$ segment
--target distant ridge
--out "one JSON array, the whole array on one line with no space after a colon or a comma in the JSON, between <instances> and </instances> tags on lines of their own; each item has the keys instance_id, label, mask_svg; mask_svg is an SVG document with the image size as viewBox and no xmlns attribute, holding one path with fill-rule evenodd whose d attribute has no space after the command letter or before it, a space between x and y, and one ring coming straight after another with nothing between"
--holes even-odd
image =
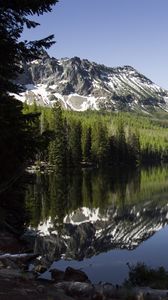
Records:
<instances>
[{"instance_id":1,"label":"distant ridge","mask_svg":"<svg viewBox=\"0 0 168 300\"><path fill-rule=\"evenodd\" d=\"M54 102L59 100L64 108L79 111L84 111L88 109L97 110L102 109L110 111L132 111L149 113L155 111L168 111L168 91L155 84L149 79L130 66L126 66L113 68L102 65L77 57L60 59L52 58L45 52L41 59L35 60L28 64L24 64L24 73L18 77L17 83L23 86L25 91L17 97L22 101L26 101L30 104L35 101L40 105L52 106Z\"/></svg>"}]
</instances>

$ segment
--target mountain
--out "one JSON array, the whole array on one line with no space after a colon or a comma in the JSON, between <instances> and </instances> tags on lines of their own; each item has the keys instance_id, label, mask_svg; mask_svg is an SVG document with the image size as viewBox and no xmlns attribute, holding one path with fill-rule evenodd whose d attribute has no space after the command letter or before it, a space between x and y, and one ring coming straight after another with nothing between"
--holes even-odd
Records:
<instances>
[{"instance_id":1,"label":"mountain","mask_svg":"<svg viewBox=\"0 0 168 300\"><path fill-rule=\"evenodd\" d=\"M20 75L16 82L24 88L24 92L17 96L21 101L26 101L30 104L35 101L40 105L52 106L55 101L59 100L64 108L79 111L83 111L89 109L97 110L102 109L116 111L120 110L148 112L161 110L168 111L168 92L155 84L150 80L130 66L126 66L114 68L108 67L77 57L60 59L52 58L45 52L41 59L32 61L28 64L24 64L24 73Z\"/></svg>"}]
</instances>

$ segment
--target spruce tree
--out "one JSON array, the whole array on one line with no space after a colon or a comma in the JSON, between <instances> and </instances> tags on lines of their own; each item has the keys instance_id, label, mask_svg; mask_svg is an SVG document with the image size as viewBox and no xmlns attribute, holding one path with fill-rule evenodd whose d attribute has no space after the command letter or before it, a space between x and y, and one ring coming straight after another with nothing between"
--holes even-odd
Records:
<instances>
[{"instance_id":1,"label":"spruce tree","mask_svg":"<svg viewBox=\"0 0 168 300\"><path fill-rule=\"evenodd\" d=\"M54 132L53 139L50 143L49 150L49 157L50 163L54 165L56 170L64 169L66 166L66 137L65 132L64 121L63 119L61 106L57 101L54 106L52 110L53 110L53 130Z\"/></svg>"},{"instance_id":2,"label":"spruce tree","mask_svg":"<svg viewBox=\"0 0 168 300\"><path fill-rule=\"evenodd\" d=\"M0 133L0 142L1 146L0 151L0 163L1 165L0 178L5 179L4 173L10 178L23 163L31 158L36 149L35 140L36 138L31 130L30 121L33 122L37 116L36 114L23 115L22 110L23 106L21 102L14 99L9 93L17 93L22 89L15 83L15 79L22 70L22 62L31 60L40 56L44 49L50 47L53 43L53 35L37 41L21 41L21 36L25 26L28 28L34 28L40 24L38 24L28 18L35 14L41 15L45 12L51 11L52 5L56 4L57 0L22 0L0 0L0 63Z\"/></svg>"},{"instance_id":3,"label":"spruce tree","mask_svg":"<svg viewBox=\"0 0 168 300\"><path fill-rule=\"evenodd\" d=\"M140 163L140 144L139 135L138 131L133 132L129 129L128 133L128 137L127 141L128 145L128 155L129 163L135 165L139 165Z\"/></svg>"},{"instance_id":4,"label":"spruce tree","mask_svg":"<svg viewBox=\"0 0 168 300\"><path fill-rule=\"evenodd\" d=\"M119 118L117 126L117 130L116 135L117 139L118 155L119 163L126 163L127 161L127 148L125 134L123 121L124 120L120 119Z\"/></svg>"},{"instance_id":5,"label":"spruce tree","mask_svg":"<svg viewBox=\"0 0 168 300\"><path fill-rule=\"evenodd\" d=\"M82 131L81 122L79 121L74 121L76 122L72 122L71 125L69 137L70 153L71 151L72 162L73 166L79 166L82 160L82 150L81 141Z\"/></svg>"},{"instance_id":6,"label":"spruce tree","mask_svg":"<svg viewBox=\"0 0 168 300\"><path fill-rule=\"evenodd\" d=\"M108 163L109 159L109 143L107 129L105 125L101 122L98 122L95 127L93 132L92 147L92 156L94 161L100 165L103 165L104 163Z\"/></svg>"},{"instance_id":7,"label":"spruce tree","mask_svg":"<svg viewBox=\"0 0 168 300\"><path fill-rule=\"evenodd\" d=\"M83 157L85 161L90 161L91 159L91 145L92 141L91 134L91 127L88 127L87 129L86 127L84 139L83 144L84 142L83 149Z\"/></svg>"},{"instance_id":8,"label":"spruce tree","mask_svg":"<svg viewBox=\"0 0 168 300\"><path fill-rule=\"evenodd\" d=\"M39 25L38 23L33 21L28 18L35 14L41 15L45 12L51 11L52 5L56 4L57 0L22 0L24 1L16 0L1 0L0 3L0 49L1 53L0 58L0 85L1 95L7 92L16 92L20 89L13 81L16 77L18 73L22 71L22 61L28 61L35 58L38 58L41 53L42 53L44 48L49 48L53 43L53 35L51 35L46 38L40 40L30 41L20 41L25 25L28 29L33 28Z\"/></svg>"}]
</instances>

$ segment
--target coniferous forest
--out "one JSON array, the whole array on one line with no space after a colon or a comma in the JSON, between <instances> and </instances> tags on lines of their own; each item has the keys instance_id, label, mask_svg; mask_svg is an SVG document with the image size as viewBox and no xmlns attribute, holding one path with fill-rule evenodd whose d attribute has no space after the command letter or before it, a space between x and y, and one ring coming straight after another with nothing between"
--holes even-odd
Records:
<instances>
[{"instance_id":1,"label":"coniferous forest","mask_svg":"<svg viewBox=\"0 0 168 300\"><path fill-rule=\"evenodd\" d=\"M162 162L167 162L168 158L168 124L166 119L156 118L150 116L146 116L128 113L111 113L87 111L85 112L75 112L62 110L60 104L56 103L52 109L39 107L35 104L31 106L24 104L24 113L39 114L38 120L34 129L35 132L39 132L39 145L38 154L36 158L41 161L45 161L59 169L64 168L94 165L104 167L115 165L125 165L135 167L144 164L148 165L153 164L158 164Z\"/></svg>"}]
</instances>

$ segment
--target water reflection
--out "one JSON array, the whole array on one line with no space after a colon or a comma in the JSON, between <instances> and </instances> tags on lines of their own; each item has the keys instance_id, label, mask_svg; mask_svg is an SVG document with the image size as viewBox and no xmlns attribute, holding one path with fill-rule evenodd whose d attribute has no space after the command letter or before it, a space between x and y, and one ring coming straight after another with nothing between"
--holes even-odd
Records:
<instances>
[{"instance_id":1,"label":"water reflection","mask_svg":"<svg viewBox=\"0 0 168 300\"><path fill-rule=\"evenodd\" d=\"M57 173L44 174L38 173L34 176L33 184L29 185L26 194L26 199L27 207L31 215L31 225L37 228L40 223L45 221L50 217L52 222L55 222L60 225L63 224L64 217L74 211L81 207L95 208L99 208L102 213L107 209L109 205L114 204L121 207L122 210L127 204L127 198L140 190L140 171L133 172L123 170L125 169L103 171L103 170L86 170L79 170L74 173L69 174Z\"/></svg>"},{"instance_id":2,"label":"water reflection","mask_svg":"<svg viewBox=\"0 0 168 300\"><path fill-rule=\"evenodd\" d=\"M28 186L26 197L27 208L31 217L30 227L37 230L37 235L35 243L35 251L46 257L48 261L62 258L69 259L82 260L107 251L118 248L123 249L134 249L143 241L147 239L168 223L168 177L167 168L158 167L146 170L139 170L132 172L128 170L120 169L116 170L112 169L107 171L99 170L78 170L77 173L68 175L51 173L49 174L37 174L34 178L34 183Z\"/></svg>"},{"instance_id":3,"label":"water reflection","mask_svg":"<svg viewBox=\"0 0 168 300\"><path fill-rule=\"evenodd\" d=\"M19 237L23 234L25 229L24 225L28 220L28 216L25 207L24 194L25 196L24 183L22 178L16 182L12 184L5 189L0 191L0 253L16 253L24 250L26 246L23 242L20 241Z\"/></svg>"}]
</instances>

